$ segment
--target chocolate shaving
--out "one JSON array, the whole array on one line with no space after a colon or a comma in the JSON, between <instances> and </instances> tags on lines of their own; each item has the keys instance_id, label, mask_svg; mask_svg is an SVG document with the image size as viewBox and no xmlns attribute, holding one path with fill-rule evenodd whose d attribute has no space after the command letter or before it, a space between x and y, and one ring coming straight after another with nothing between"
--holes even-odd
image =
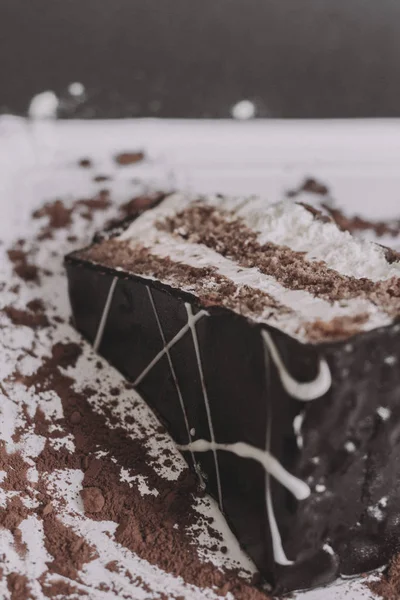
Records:
<instances>
[{"instance_id":1,"label":"chocolate shaving","mask_svg":"<svg viewBox=\"0 0 400 600\"><path fill-rule=\"evenodd\" d=\"M289 197L295 197L303 192L307 192L312 193L318 195L324 196L328 195L329 191L328 187L323 183L314 178L310 177L305 179L303 183L297 188L287 191L286 194Z\"/></svg>"},{"instance_id":2,"label":"chocolate shaving","mask_svg":"<svg viewBox=\"0 0 400 600\"><path fill-rule=\"evenodd\" d=\"M353 233L360 231L366 231L370 230L374 232L377 237L381 237L385 235L396 237L400 234L400 220L386 221L374 221L365 219L359 216L347 217L341 210L332 207L326 204L322 204L323 208L328 212L341 230Z\"/></svg>"},{"instance_id":3,"label":"chocolate shaving","mask_svg":"<svg viewBox=\"0 0 400 600\"><path fill-rule=\"evenodd\" d=\"M239 287L234 284L232 280L218 273L214 267L194 267L176 262L167 257L160 257L151 254L149 250L141 246L132 247L115 239L109 239L78 253L80 258L109 266L117 266L139 275L150 275L163 281L170 280L178 280L184 286L192 288L203 306L221 306L238 311L245 315L258 314L269 309L278 309L282 312L290 313L290 309L284 307L266 293L246 285Z\"/></svg>"},{"instance_id":4,"label":"chocolate shaving","mask_svg":"<svg viewBox=\"0 0 400 600\"><path fill-rule=\"evenodd\" d=\"M30 262L27 255L23 249L21 243L17 243L15 247L9 249L7 253L10 260L13 264L15 274L19 276L23 280L27 282L31 282L38 283L39 279L39 269L35 265Z\"/></svg>"}]
</instances>

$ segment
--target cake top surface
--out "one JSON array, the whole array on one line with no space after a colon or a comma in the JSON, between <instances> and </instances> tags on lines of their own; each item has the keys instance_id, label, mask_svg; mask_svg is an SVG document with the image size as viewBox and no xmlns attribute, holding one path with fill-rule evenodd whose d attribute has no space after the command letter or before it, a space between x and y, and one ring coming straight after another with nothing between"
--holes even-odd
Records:
<instances>
[{"instance_id":1,"label":"cake top surface","mask_svg":"<svg viewBox=\"0 0 400 600\"><path fill-rule=\"evenodd\" d=\"M80 253L81 258L163 283L194 295L206 306L223 306L256 322L269 324L303 341L313 343L343 339L357 333L392 323L400 311L400 255L375 243L355 238L348 232L340 230L336 223L312 208L289 199L272 203L259 197L190 196L174 192L156 206L140 215L119 235L96 244Z\"/></svg>"}]
</instances>

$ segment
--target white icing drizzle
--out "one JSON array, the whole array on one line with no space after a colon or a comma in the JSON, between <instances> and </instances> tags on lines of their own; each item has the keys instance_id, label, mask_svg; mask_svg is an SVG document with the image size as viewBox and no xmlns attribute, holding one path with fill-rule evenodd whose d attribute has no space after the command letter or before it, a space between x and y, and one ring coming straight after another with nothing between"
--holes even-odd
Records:
<instances>
[{"instance_id":1,"label":"white icing drizzle","mask_svg":"<svg viewBox=\"0 0 400 600\"><path fill-rule=\"evenodd\" d=\"M329 389L332 383L330 369L325 359L319 359L319 371L317 376L313 381L306 383L299 383L289 374L282 360L271 335L266 330L262 330L261 334L264 341L265 368L268 388L269 376L269 357L271 357L276 367L282 384L287 393L300 401L307 402L323 396ZM274 513L269 480L267 475L266 482L266 502L267 514L269 520L275 563L288 566L294 563L286 557L283 547L281 538ZM294 421L294 428L298 441L298 445L300 448L303 444L300 432L302 423L304 419L304 412L298 415ZM266 449L270 452L272 418L270 409L267 425L267 436ZM299 435L301 440L301 444L299 444Z\"/></svg>"},{"instance_id":2,"label":"white icing drizzle","mask_svg":"<svg viewBox=\"0 0 400 600\"><path fill-rule=\"evenodd\" d=\"M223 451L230 452L240 457L252 459L260 463L264 469L292 493L298 500L302 500L306 498L310 495L310 488L306 483L291 474L280 464L278 460L265 450L260 449L244 442L236 442L231 444L214 442L202 439L198 439L190 444L177 446L180 450L197 452L218 451Z\"/></svg>"},{"instance_id":3,"label":"white icing drizzle","mask_svg":"<svg viewBox=\"0 0 400 600\"><path fill-rule=\"evenodd\" d=\"M193 315L191 322L186 323L182 328L165 346L152 360L142 372L136 379L133 385L137 386L149 372L168 351L188 332L192 324L196 323L199 319L208 314L206 311L202 310Z\"/></svg>"},{"instance_id":4,"label":"white icing drizzle","mask_svg":"<svg viewBox=\"0 0 400 600\"><path fill-rule=\"evenodd\" d=\"M191 330L193 343L195 351L202 390L205 405L211 441L215 445L215 436L212 422L212 418L207 389L204 376L196 328L196 322L194 318L197 315L193 315L192 307L189 303L185 303L185 307L188 315L188 324ZM217 489L219 505L222 512L223 512L223 504L222 493L219 469L218 458L216 449L212 449L213 452L216 475Z\"/></svg>"},{"instance_id":5,"label":"white icing drizzle","mask_svg":"<svg viewBox=\"0 0 400 600\"><path fill-rule=\"evenodd\" d=\"M262 330L262 336L266 345L270 351L271 357L279 373L282 385L288 394L294 398L304 402L314 400L324 395L330 389L332 382L330 370L326 360L322 358L319 359L319 370L316 378L312 382L301 383L294 379L287 370L270 335L266 330Z\"/></svg>"},{"instance_id":6,"label":"white icing drizzle","mask_svg":"<svg viewBox=\"0 0 400 600\"><path fill-rule=\"evenodd\" d=\"M192 433L193 429L190 429L188 418L184 402L179 383L172 360L169 349L167 349L166 353L172 377L177 393L182 412L187 433L189 441L190 443L192 440ZM158 313L150 287L146 286L149 298L155 317L164 347L167 347L167 344L162 326L159 317ZM197 466L197 465L193 451L191 455L194 467L200 480L200 483L203 484L203 479L200 471Z\"/></svg>"},{"instance_id":7,"label":"white icing drizzle","mask_svg":"<svg viewBox=\"0 0 400 600\"><path fill-rule=\"evenodd\" d=\"M265 478L265 494L266 508L270 531L274 560L277 564L289 566L294 563L286 556L283 546L278 526L275 515L272 499L270 473L266 471ZM271 403L267 403L266 443L266 452L270 453L271 447L271 436L272 408ZM265 378L267 394L269 394L270 388L270 357L268 352L264 345Z\"/></svg>"},{"instance_id":8,"label":"white icing drizzle","mask_svg":"<svg viewBox=\"0 0 400 600\"><path fill-rule=\"evenodd\" d=\"M105 304L99 324L96 335L93 345L95 352L98 352L99 346L100 346L104 331L110 308L118 278L114 277L111 283Z\"/></svg>"},{"instance_id":9,"label":"white icing drizzle","mask_svg":"<svg viewBox=\"0 0 400 600\"><path fill-rule=\"evenodd\" d=\"M301 431L305 415L305 411L304 410L302 411L296 415L293 421L293 428L296 438L297 445L300 450L303 446L303 439Z\"/></svg>"},{"instance_id":10,"label":"white icing drizzle","mask_svg":"<svg viewBox=\"0 0 400 600\"><path fill-rule=\"evenodd\" d=\"M288 559L283 548L282 542L273 507L269 478L268 473L267 476L268 484L266 484L266 506L270 529L274 559L275 562L283 566L289 566L294 564L294 561Z\"/></svg>"}]
</instances>

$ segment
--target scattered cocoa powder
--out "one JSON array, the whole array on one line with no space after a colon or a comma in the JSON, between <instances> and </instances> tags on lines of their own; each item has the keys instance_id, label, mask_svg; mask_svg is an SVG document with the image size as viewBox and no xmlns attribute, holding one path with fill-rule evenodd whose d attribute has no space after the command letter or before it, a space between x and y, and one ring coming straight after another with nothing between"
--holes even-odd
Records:
<instances>
[{"instance_id":1,"label":"scattered cocoa powder","mask_svg":"<svg viewBox=\"0 0 400 600\"><path fill-rule=\"evenodd\" d=\"M299 187L292 190L287 191L286 194L289 197L295 197L303 192L315 193L313 194L325 196L328 195L329 191L328 187L323 183L312 177L307 177Z\"/></svg>"},{"instance_id":2,"label":"scattered cocoa powder","mask_svg":"<svg viewBox=\"0 0 400 600\"><path fill-rule=\"evenodd\" d=\"M87 158L83 158L79 160L79 166L83 168L88 168L92 167L92 163L91 159Z\"/></svg>"},{"instance_id":3,"label":"scattered cocoa powder","mask_svg":"<svg viewBox=\"0 0 400 600\"><path fill-rule=\"evenodd\" d=\"M131 165L144 160L145 156L144 152L140 151L131 151L129 152L122 152L115 156L115 161L118 165L123 166Z\"/></svg>"},{"instance_id":4,"label":"scattered cocoa powder","mask_svg":"<svg viewBox=\"0 0 400 600\"><path fill-rule=\"evenodd\" d=\"M10 260L13 264L15 274L19 276L23 280L29 282L33 282L38 283L39 279L39 271L37 267L29 261L28 257L26 253L23 249L21 245L17 243L13 248L9 249L7 253Z\"/></svg>"},{"instance_id":5,"label":"scattered cocoa powder","mask_svg":"<svg viewBox=\"0 0 400 600\"><path fill-rule=\"evenodd\" d=\"M48 552L52 555L53 559L49 565L50 570L70 579L77 580L79 572L85 564L97 557L97 553L83 538L78 535L70 528L61 523L54 514L50 513L43 521L43 525L45 536L44 544Z\"/></svg>"},{"instance_id":6,"label":"scattered cocoa powder","mask_svg":"<svg viewBox=\"0 0 400 600\"><path fill-rule=\"evenodd\" d=\"M68 227L71 223L71 217L72 209L66 207L62 201L58 199L51 203L47 203L41 208L33 212L32 216L36 219L48 217L48 226L52 229L59 229Z\"/></svg>"},{"instance_id":7,"label":"scattered cocoa powder","mask_svg":"<svg viewBox=\"0 0 400 600\"><path fill-rule=\"evenodd\" d=\"M100 174L95 176L94 175L93 180L95 182L99 182L97 183L105 182L111 180L111 177L107 175L102 175Z\"/></svg>"},{"instance_id":8,"label":"scattered cocoa powder","mask_svg":"<svg viewBox=\"0 0 400 600\"><path fill-rule=\"evenodd\" d=\"M82 199L76 202L74 206L84 206L90 209L91 213L97 210L105 210L111 206L110 192L105 189L104 190L100 190L96 196L92 198L86 199Z\"/></svg>"},{"instance_id":9,"label":"scattered cocoa powder","mask_svg":"<svg viewBox=\"0 0 400 600\"><path fill-rule=\"evenodd\" d=\"M26 547L22 540L22 535L18 525L30 514L30 510L26 508L19 497L13 497L8 499L5 508L0 507L0 526L10 531L14 538L15 549L22 555L24 555L26 551Z\"/></svg>"},{"instance_id":10,"label":"scattered cocoa powder","mask_svg":"<svg viewBox=\"0 0 400 600\"><path fill-rule=\"evenodd\" d=\"M47 582L43 576L39 579L43 591L48 598L54 598L54 597L66 599L66 598L80 596L87 598L87 593L79 588L64 580L62 580Z\"/></svg>"},{"instance_id":11,"label":"scattered cocoa powder","mask_svg":"<svg viewBox=\"0 0 400 600\"><path fill-rule=\"evenodd\" d=\"M357 215L352 217L347 217L341 209L334 208L327 204L322 204L323 208L328 212L341 230L352 233L360 231L373 231L377 237L381 237L385 235L396 237L400 234L400 220L384 221L374 221L365 219Z\"/></svg>"},{"instance_id":12,"label":"scattered cocoa powder","mask_svg":"<svg viewBox=\"0 0 400 600\"><path fill-rule=\"evenodd\" d=\"M11 600L28 600L32 598L31 591L28 580L26 576L18 573L10 573L7 577L7 582L8 588L11 594Z\"/></svg>"},{"instance_id":13,"label":"scattered cocoa powder","mask_svg":"<svg viewBox=\"0 0 400 600\"><path fill-rule=\"evenodd\" d=\"M134 216L143 211L147 210L156 206L166 197L166 194L162 192L155 192L144 195L137 196L125 203L120 206L120 211L122 218L130 217Z\"/></svg>"},{"instance_id":14,"label":"scattered cocoa powder","mask_svg":"<svg viewBox=\"0 0 400 600\"><path fill-rule=\"evenodd\" d=\"M400 555L396 555L392 560L386 572L380 575L378 581L367 582L366 585L371 591L383 598L383 600L399 600L400 596Z\"/></svg>"},{"instance_id":15,"label":"scattered cocoa powder","mask_svg":"<svg viewBox=\"0 0 400 600\"><path fill-rule=\"evenodd\" d=\"M5 471L7 474L1 485L5 491L15 491L22 492L30 497L31 493L27 478L27 473L29 466L19 453L13 453L11 454L7 453L5 442L0 439L0 471Z\"/></svg>"},{"instance_id":16,"label":"scattered cocoa powder","mask_svg":"<svg viewBox=\"0 0 400 600\"><path fill-rule=\"evenodd\" d=\"M400 219L396 219L389 221L375 221L363 218L358 215L349 217L340 209L323 202L321 207L329 216L325 215L319 210L307 204L300 203L317 217L326 220L330 216L341 230L352 233L360 231L373 231L378 238L387 235L394 237L400 235ZM303 192L307 192L322 196L326 196L330 193L328 187L323 183L313 178L307 178L299 187L288 191L286 195L294 198Z\"/></svg>"},{"instance_id":17,"label":"scattered cocoa powder","mask_svg":"<svg viewBox=\"0 0 400 600\"><path fill-rule=\"evenodd\" d=\"M98 513L102 511L104 507L105 503L105 499L100 489L96 487L84 487L81 492L81 496L83 501L84 509L86 513Z\"/></svg>"},{"instance_id":18,"label":"scattered cocoa powder","mask_svg":"<svg viewBox=\"0 0 400 600\"><path fill-rule=\"evenodd\" d=\"M32 300L27 306L29 311L17 308L11 305L3 307L3 312L6 314L13 324L18 326L22 325L34 329L49 326L49 321L43 310L44 308L35 303L40 301Z\"/></svg>"},{"instance_id":19,"label":"scattered cocoa powder","mask_svg":"<svg viewBox=\"0 0 400 600\"><path fill-rule=\"evenodd\" d=\"M42 516L45 517L53 512L53 506L51 502L48 502L44 507L42 511Z\"/></svg>"}]
</instances>

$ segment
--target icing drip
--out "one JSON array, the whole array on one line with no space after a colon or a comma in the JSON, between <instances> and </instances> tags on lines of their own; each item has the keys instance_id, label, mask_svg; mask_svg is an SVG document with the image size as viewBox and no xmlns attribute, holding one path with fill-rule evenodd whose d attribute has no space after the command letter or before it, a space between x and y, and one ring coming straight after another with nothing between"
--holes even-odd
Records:
<instances>
[{"instance_id":1,"label":"icing drip","mask_svg":"<svg viewBox=\"0 0 400 600\"><path fill-rule=\"evenodd\" d=\"M268 390L270 363L270 358L272 359L277 370L283 387L288 394L301 401L306 402L316 399L322 396L330 389L332 382L330 370L326 360L320 358L319 363L319 370L317 376L313 381L305 383L300 383L293 378L287 370L282 360L271 335L265 330L261 331L264 342L265 370ZM269 471L266 476L266 506L271 534L274 558L276 563L285 566L289 566L295 563L288 559L284 551L280 534L274 512L269 477ZM294 421L294 428L297 439L298 447L302 447L301 426L304 419L304 412L298 415ZM271 429L272 419L271 410L269 406L268 413L266 443L266 451L269 452L271 445ZM304 499L297 496L295 497L299 500Z\"/></svg>"},{"instance_id":2,"label":"icing drip","mask_svg":"<svg viewBox=\"0 0 400 600\"><path fill-rule=\"evenodd\" d=\"M271 537L274 560L277 564L289 566L294 562L288 559L284 551L281 537L276 519L272 500L271 485L271 481L270 472L265 472L265 496L266 508ZM270 453L271 449L271 434L272 412L272 404L267 402L266 444L266 452ZM265 374L267 396L270 396L270 355L266 348L264 352Z\"/></svg>"},{"instance_id":3,"label":"icing drip","mask_svg":"<svg viewBox=\"0 0 400 600\"><path fill-rule=\"evenodd\" d=\"M185 303L185 307L188 315L188 324L191 330L193 343L195 351L202 390L206 411L210 435L211 439L211 443L215 444L215 439L210 406L203 372L197 333L195 325L196 323L190 303ZM218 458L216 448L213 448L213 452L216 475L218 498L220 508L223 512L223 506L222 493L219 469Z\"/></svg>"},{"instance_id":4,"label":"icing drip","mask_svg":"<svg viewBox=\"0 0 400 600\"><path fill-rule=\"evenodd\" d=\"M177 393L179 401L182 411L189 442L193 441L191 431L189 424L186 410L183 398L180 387L170 353L168 348L166 354L168 361L172 377ZM150 287L146 286L146 288L153 311L164 347L166 348L167 344L162 326L159 317ZM193 452L191 453L194 467L198 473L200 480L202 480L201 472L197 469L197 465L194 454Z\"/></svg>"},{"instance_id":5,"label":"icing drip","mask_svg":"<svg viewBox=\"0 0 400 600\"><path fill-rule=\"evenodd\" d=\"M319 363L319 369L317 377L312 382L301 383L295 380L289 373L286 368L270 335L266 330L262 330L262 336L265 344L268 348L272 359L277 369L283 386L286 392L292 397L301 401L306 402L319 398L325 394L330 388L332 383L331 375L329 367L325 359L320 358Z\"/></svg>"},{"instance_id":6,"label":"icing drip","mask_svg":"<svg viewBox=\"0 0 400 600\"><path fill-rule=\"evenodd\" d=\"M278 460L265 450L260 449L244 442L238 442L230 444L220 443L199 439L187 445L178 445L179 450L197 452L218 451L216 450L230 452L240 457L252 459L260 463L264 469L292 493L298 500L302 500L306 498L310 495L310 488L306 483L292 475L280 464Z\"/></svg>"},{"instance_id":7,"label":"icing drip","mask_svg":"<svg viewBox=\"0 0 400 600\"><path fill-rule=\"evenodd\" d=\"M196 323L199 319L208 314L206 311L202 310L195 315L193 315L191 321L185 324L182 328L165 346L152 360L149 364L136 379L133 385L137 386L149 372L169 350L188 332L192 325Z\"/></svg>"},{"instance_id":8,"label":"icing drip","mask_svg":"<svg viewBox=\"0 0 400 600\"><path fill-rule=\"evenodd\" d=\"M94 350L97 352L100 346L104 331L107 320L113 297L118 278L114 277L111 283L104 308L101 317L93 345Z\"/></svg>"}]
</instances>

